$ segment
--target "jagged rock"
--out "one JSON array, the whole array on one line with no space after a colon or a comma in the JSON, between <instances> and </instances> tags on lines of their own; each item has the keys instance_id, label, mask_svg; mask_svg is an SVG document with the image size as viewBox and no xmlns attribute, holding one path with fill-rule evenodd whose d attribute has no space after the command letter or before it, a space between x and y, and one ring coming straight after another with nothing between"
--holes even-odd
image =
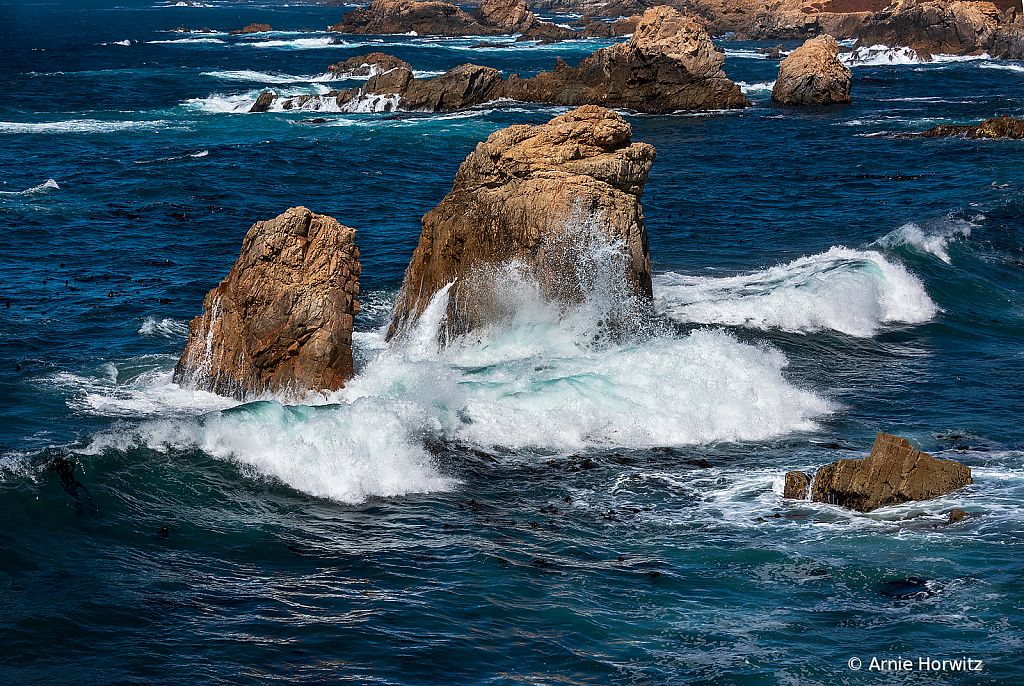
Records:
<instances>
[{"instance_id":1,"label":"jagged rock","mask_svg":"<svg viewBox=\"0 0 1024 686\"><path fill-rule=\"evenodd\" d=\"M454 5L444 2L417 2L410 0L374 0L368 8L360 8L344 13L342 22L331 27L329 31L351 34L406 34L414 31L419 36L436 35L454 36L473 35L495 35L503 32L482 25L470 15Z\"/></svg>"},{"instance_id":2,"label":"jagged rock","mask_svg":"<svg viewBox=\"0 0 1024 686\"><path fill-rule=\"evenodd\" d=\"M944 526L947 526L956 523L970 517L970 513L958 508L952 508L948 515L948 519Z\"/></svg>"},{"instance_id":3,"label":"jagged rock","mask_svg":"<svg viewBox=\"0 0 1024 686\"><path fill-rule=\"evenodd\" d=\"M471 13L474 19L483 25L499 29L503 33L511 35L525 31L539 21L531 11L525 0L483 0L478 8Z\"/></svg>"},{"instance_id":4,"label":"jagged rock","mask_svg":"<svg viewBox=\"0 0 1024 686\"><path fill-rule=\"evenodd\" d=\"M772 92L772 102L782 105L823 105L849 103L852 78L851 70L840 62L837 56L839 51L837 41L828 35L808 40L781 62L778 76Z\"/></svg>"},{"instance_id":5,"label":"jagged rock","mask_svg":"<svg viewBox=\"0 0 1024 686\"><path fill-rule=\"evenodd\" d=\"M991 50L995 44L999 11L991 2L966 2L939 0L920 2L913 0L900 0L865 20L857 32L858 47L879 44L912 48L926 61L934 54L975 55Z\"/></svg>"},{"instance_id":6,"label":"jagged rock","mask_svg":"<svg viewBox=\"0 0 1024 686\"><path fill-rule=\"evenodd\" d=\"M341 225L331 217L314 213L303 207L292 208L272 220L256 222L245 235L240 255L227 277L204 297L204 313L191 321L188 343L174 371L174 382L244 399L266 391L299 394L309 391L338 390L353 373L351 342L353 319L360 309L357 300L360 273L359 252L354 243L355 230Z\"/></svg>"},{"instance_id":7,"label":"jagged rock","mask_svg":"<svg viewBox=\"0 0 1024 686\"><path fill-rule=\"evenodd\" d=\"M759 48L754 51L758 54L764 54L768 60L782 60L784 56L783 52L785 48L782 44L777 46L766 48Z\"/></svg>"},{"instance_id":8,"label":"jagged rock","mask_svg":"<svg viewBox=\"0 0 1024 686\"><path fill-rule=\"evenodd\" d=\"M246 26L242 29L230 31L228 35L237 35L257 33L265 32L269 32L273 30L270 25L253 23Z\"/></svg>"},{"instance_id":9,"label":"jagged rock","mask_svg":"<svg viewBox=\"0 0 1024 686\"><path fill-rule=\"evenodd\" d=\"M751 105L738 86L727 78L721 68L725 56L717 50L701 24L669 7L661 6L645 12L630 41L600 49L583 59L575 69L559 59L553 72L543 72L531 79L521 79L513 74L506 82L504 96L522 101L551 103L571 106L586 104L628 108L650 113L740 108Z\"/></svg>"},{"instance_id":10,"label":"jagged rock","mask_svg":"<svg viewBox=\"0 0 1024 686\"><path fill-rule=\"evenodd\" d=\"M561 41L574 39L580 37L579 33L573 29L560 26L550 22L537 21L519 36L516 40L517 42L535 40L543 44L547 44Z\"/></svg>"},{"instance_id":11,"label":"jagged rock","mask_svg":"<svg viewBox=\"0 0 1024 686\"><path fill-rule=\"evenodd\" d=\"M278 96L274 93L269 91L263 91L257 98L255 102L250 108L249 112L267 112Z\"/></svg>"},{"instance_id":12,"label":"jagged rock","mask_svg":"<svg viewBox=\"0 0 1024 686\"><path fill-rule=\"evenodd\" d=\"M812 501L834 504L864 512L869 512L883 506L937 497L973 482L970 468L959 462L934 458L911 447L907 440L893 435L878 433L870 455L866 458L854 460L843 459L820 468L813 479Z\"/></svg>"},{"instance_id":13,"label":"jagged rock","mask_svg":"<svg viewBox=\"0 0 1024 686\"><path fill-rule=\"evenodd\" d=\"M1003 116L1003 117L987 119L977 125L940 125L920 133L898 134L897 138L919 138L960 137L972 139L1010 139L1019 140L1024 138L1024 120Z\"/></svg>"},{"instance_id":14,"label":"jagged rock","mask_svg":"<svg viewBox=\"0 0 1024 686\"><path fill-rule=\"evenodd\" d=\"M437 112L455 110L481 103L493 98L494 90L502 85L502 78L497 69L470 64L466 64L453 68L442 75L430 80L411 79L401 99L401 108L408 110Z\"/></svg>"},{"instance_id":15,"label":"jagged rock","mask_svg":"<svg viewBox=\"0 0 1024 686\"><path fill-rule=\"evenodd\" d=\"M388 338L406 331L417 321L434 294L454 281L448 294L447 333L455 335L489 323L499 316L484 291L473 286L481 270L514 260L529 267L549 298L558 300L580 298L572 289L570 275L577 266L570 247L573 216L591 217L601 235L621 241L625 275L621 286L630 297L651 298L651 266L640 197L656 153L652 145L631 142L631 126L616 113L597 106L585 106L538 126L517 125L493 133L468 156L459 169L451 192L423 218L421 238L406 272Z\"/></svg>"},{"instance_id":16,"label":"jagged rock","mask_svg":"<svg viewBox=\"0 0 1024 686\"><path fill-rule=\"evenodd\" d=\"M346 78L368 76L385 73L398 68L403 68L412 71L412 67L408 63L393 56L379 52L375 52L365 55L353 57L343 62L337 63L328 67L327 72L336 78Z\"/></svg>"},{"instance_id":17,"label":"jagged rock","mask_svg":"<svg viewBox=\"0 0 1024 686\"><path fill-rule=\"evenodd\" d=\"M785 477L784 497L788 499L806 499L808 495L811 479L809 475L800 471L788 471Z\"/></svg>"}]
</instances>

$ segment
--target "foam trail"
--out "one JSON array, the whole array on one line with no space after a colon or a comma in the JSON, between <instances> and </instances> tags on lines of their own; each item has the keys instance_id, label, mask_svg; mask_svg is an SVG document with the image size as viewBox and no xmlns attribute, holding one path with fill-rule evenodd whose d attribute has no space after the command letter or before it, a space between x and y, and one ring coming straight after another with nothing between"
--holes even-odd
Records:
<instances>
[{"instance_id":1,"label":"foam trail","mask_svg":"<svg viewBox=\"0 0 1024 686\"><path fill-rule=\"evenodd\" d=\"M885 249L892 250L902 246L917 253L934 255L947 264L951 264L951 259L947 251L949 244L960 237L970 237L972 225L968 222L963 220L952 220L947 225L936 228L925 229L914 223L908 223L891 232L879 240L878 244Z\"/></svg>"},{"instance_id":2,"label":"foam trail","mask_svg":"<svg viewBox=\"0 0 1024 686\"><path fill-rule=\"evenodd\" d=\"M143 121L109 121L85 119L70 120L53 122L0 122L0 134L103 134L134 130L162 129L171 123L165 120Z\"/></svg>"},{"instance_id":3,"label":"foam trail","mask_svg":"<svg viewBox=\"0 0 1024 686\"><path fill-rule=\"evenodd\" d=\"M927 294L921 282L901 265L887 260L879 252L833 247L826 253L812 256L750 274L720 278L689 276L671 272L654 277L654 286L657 308L665 315L678 322L743 326L761 329L778 328L786 331L803 333L829 329L857 337L870 337L887 323L923 323L940 311Z\"/></svg>"},{"instance_id":4,"label":"foam trail","mask_svg":"<svg viewBox=\"0 0 1024 686\"><path fill-rule=\"evenodd\" d=\"M879 44L868 47L861 47L846 53L839 53L839 60L849 67L922 64L924 62L911 47L892 47L885 45Z\"/></svg>"},{"instance_id":5,"label":"foam trail","mask_svg":"<svg viewBox=\"0 0 1024 686\"><path fill-rule=\"evenodd\" d=\"M40 184L31 188L21 191L0 191L0 197L30 196L41 195L45 194L52 190L60 190L60 187L56 181L51 178Z\"/></svg>"}]
</instances>

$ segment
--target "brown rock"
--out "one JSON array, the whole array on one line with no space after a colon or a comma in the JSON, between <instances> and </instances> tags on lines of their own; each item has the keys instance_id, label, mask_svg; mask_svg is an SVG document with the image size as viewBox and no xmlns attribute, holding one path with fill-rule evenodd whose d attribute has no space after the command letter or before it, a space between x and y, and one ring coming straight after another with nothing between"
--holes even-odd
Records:
<instances>
[{"instance_id":1,"label":"brown rock","mask_svg":"<svg viewBox=\"0 0 1024 686\"><path fill-rule=\"evenodd\" d=\"M248 25L242 29L229 32L229 35L236 35L257 33L264 32L269 32L273 30L270 25L253 23Z\"/></svg>"},{"instance_id":2,"label":"brown rock","mask_svg":"<svg viewBox=\"0 0 1024 686\"><path fill-rule=\"evenodd\" d=\"M809 475L800 471L788 471L785 478L784 498L791 499L806 499L808 495L811 479Z\"/></svg>"},{"instance_id":3,"label":"brown rock","mask_svg":"<svg viewBox=\"0 0 1024 686\"><path fill-rule=\"evenodd\" d=\"M972 139L1010 139L1019 140L1024 138L1024 120L1003 116L1004 117L987 119L977 125L940 125L920 133L902 134L896 137L908 138L962 137Z\"/></svg>"},{"instance_id":4,"label":"brown rock","mask_svg":"<svg viewBox=\"0 0 1024 686\"><path fill-rule=\"evenodd\" d=\"M535 40L543 44L547 44L567 40L578 38L581 34L572 29L549 22L538 21L534 23L516 39L517 42Z\"/></svg>"},{"instance_id":5,"label":"brown rock","mask_svg":"<svg viewBox=\"0 0 1024 686\"><path fill-rule=\"evenodd\" d=\"M400 107L405 110L439 112L454 110L479 104L496 98L503 82L500 73L494 68L468 64L464 64L450 70L441 76L428 80L411 79L401 98Z\"/></svg>"},{"instance_id":6,"label":"brown rock","mask_svg":"<svg viewBox=\"0 0 1024 686\"><path fill-rule=\"evenodd\" d=\"M278 96L272 92L268 91L263 91L257 98L255 102L250 108L249 112L267 112Z\"/></svg>"},{"instance_id":7,"label":"brown rock","mask_svg":"<svg viewBox=\"0 0 1024 686\"><path fill-rule=\"evenodd\" d=\"M478 8L472 12L472 16L483 25L498 29L507 34L516 34L527 30L538 21L524 0L483 0Z\"/></svg>"},{"instance_id":8,"label":"brown rock","mask_svg":"<svg viewBox=\"0 0 1024 686\"><path fill-rule=\"evenodd\" d=\"M808 40L781 62L778 76L772 92L772 102L781 105L826 105L850 102L852 75L850 69L838 60L838 44L834 38L828 35Z\"/></svg>"},{"instance_id":9,"label":"brown rock","mask_svg":"<svg viewBox=\"0 0 1024 686\"><path fill-rule=\"evenodd\" d=\"M751 105L738 86L727 78L721 68L725 56L717 50L701 24L669 7L661 6L646 11L629 42L598 49L573 69L559 59L553 72L544 72L531 79L508 78L505 88L505 96L513 99L566 105L595 104L652 113L742 108Z\"/></svg>"},{"instance_id":10,"label":"brown rock","mask_svg":"<svg viewBox=\"0 0 1024 686\"><path fill-rule=\"evenodd\" d=\"M292 208L272 220L254 223L244 238L240 256L225 279L204 298L204 313L191 321L188 343L174 371L174 382L244 399L266 392L301 394L307 391L328 391L340 389L353 374L351 339L354 316L358 313L359 253L353 242L356 230L343 226L331 217L315 214L303 207Z\"/></svg>"},{"instance_id":11,"label":"brown rock","mask_svg":"<svg viewBox=\"0 0 1024 686\"><path fill-rule=\"evenodd\" d=\"M949 513L948 519L945 525L948 526L970 517L970 513L958 508L953 508Z\"/></svg>"},{"instance_id":12,"label":"brown rock","mask_svg":"<svg viewBox=\"0 0 1024 686\"><path fill-rule=\"evenodd\" d=\"M456 36L469 35L492 35L502 32L482 25L471 16L453 4L433 1L417 2L410 0L374 0L368 8L358 8L344 14L342 22L331 27L329 31L351 34L406 34L414 31L419 36L436 35Z\"/></svg>"},{"instance_id":13,"label":"brown rock","mask_svg":"<svg viewBox=\"0 0 1024 686\"><path fill-rule=\"evenodd\" d=\"M376 52L365 55L353 57L343 62L337 63L328 67L327 72L336 78L344 78L368 76L389 72L395 69L402 68L412 71L412 67L408 63L393 56L380 52Z\"/></svg>"},{"instance_id":14,"label":"brown rock","mask_svg":"<svg viewBox=\"0 0 1024 686\"><path fill-rule=\"evenodd\" d=\"M938 459L912 448L907 440L879 432L869 457L856 460L840 460L820 468L813 479L812 501L831 503L866 512L888 505L915 500L923 500L939 496L973 482L970 468L956 461Z\"/></svg>"},{"instance_id":15,"label":"brown rock","mask_svg":"<svg viewBox=\"0 0 1024 686\"><path fill-rule=\"evenodd\" d=\"M900 0L865 20L857 32L858 42L857 47L879 44L911 47L924 59L930 59L932 54L974 55L988 51L995 46L999 11L991 2L966 2L939 0L920 2L913 0Z\"/></svg>"},{"instance_id":16,"label":"brown rock","mask_svg":"<svg viewBox=\"0 0 1024 686\"><path fill-rule=\"evenodd\" d=\"M602 237L620 241L624 266L623 298L651 298L651 265L640 197L655 155L654 147L641 143L630 144L631 128L618 114L597 106L585 106L538 126L520 125L497 131L471 153L459 169L451 192L423 218L421 238L406 272L388 338L404 333L417 321L434 294L454 281L448 294L447 333L453 336L501 318L501 308L488 300L487 288L478 288L490 267L516 261L529 271L550 299L568 303L580 297L574 277L580 265L573 252L573 216L588 217Z\"/></svg>"}]
</instances>

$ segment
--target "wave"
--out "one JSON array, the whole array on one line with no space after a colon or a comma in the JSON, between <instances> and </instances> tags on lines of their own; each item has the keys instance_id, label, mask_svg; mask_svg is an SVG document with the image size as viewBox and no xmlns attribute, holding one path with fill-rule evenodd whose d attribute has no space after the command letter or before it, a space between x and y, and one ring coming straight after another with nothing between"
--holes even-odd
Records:
<instances>
[{"instance_id":1,"label":"wave","mask_svg":"<svg viewBox=\"0 0 1024 686\"><path fill-rule=\"evenodd\" d=\"M867 47L857 48L847 53L840 53L839 57L841 62L849 67L870 66L899 65L920 64L924 62L912 48L906 47L892 47L880 44Z\"/></svg>"},{"instance_id":2,"label":"wave","mask_svg":"<svg viewBox=\"0 0 1024 686\"><path fill-rule=\"evenodd\" d=\"M286 48L300 50L335 48L347 48L354 47L354 44L335 38L300 38L285 40L277 39L250 41L240 41L232 45L259 49Z\"/></svg>"},{"instance_id":3,"label":"wave","mask_svg":"<svg viewBox=\"0 0 1024 686\"><path fill-rule=\"evenodd\" d=\"M1024 72L1024 66L1017 64L991 62L979 65L981 68L1003 70L1017 72Z\"/></svg>"},{"instance_id":4,"label":"wave","mask_svg":"<svg viewBox=\"0 0 1024 686\"><path fill-rule=\"evenodd\" d=\"M252 70L230 70L226 71L217 71L203 72L202 76L229 81L239 81L251 83L283 84L294 83L307 83L328 81L334 78L331 74L326 73L312 76L296 76L263 72Z\"/></svg>"},{"instance_id":5,"label":"wave","mask_svg":"<svg viewBox=\"0 0 1024 686\"><path fill-rule=\"evenodd\" d=\"M6 122L0 121L0 134L38 134L42 133L69 134L97 134L114 133L133 130L153 130L167 127L171 122L164 120L142 121L111 121L87 119L76 119L53 122Z\"/></svg>"},{"instance_id":6,"label":"wave","mask_svg":"<svg viewBox=\"0 0 1024 686\"><path fill-rule=\"evenodd\" d=\"M35 196L46 194L52 190L60 190L60 185L52 178L38 185L22 191L0 191L0 197Z\"/></svg>"},{"instance_id":7,"label":"wave","mask_svg":"<svg viewBox=\"0 0 1024 686\"><path fill-rule=\"evenodd\" d=\"M905 224L877 241L878 245L888 250L892 250L903 247L920 254L930 254L938 258L947 264L952 264L947 249L952 241L970 236L973 225L969 222L961 219L954 220L945 220L942 225L924 228L913 222Z\"/></svg>"},{"instance_id":8,"label":"wave","mask_svg":"<svg viewBox=\"0 0 1024 686\"><path fill-rule=\"evenodd\" d=\"M189 329L189 322L167 318L158 319L151 316L145 318L138 332L140 334L146 336L152 336L168 338L183 338L187 336Z\"/></svg>"},{"instance_id":9,"label":"wave","mask_svg":"<svg viewBox=\"0 0 1024 686\"><path fill-rule=\"evenodd\" d=\"M178 39L172 39L148 41L147 44L226 44L226 41L218 38L180 38Z\"/></svg>"},{"instance_id":10,"label":"wave","mask_svg":"<svg viewBox=\"0 0 1024 686\"><path fill-rule=\"evenodd\" d=\"M749 95L755 93L771 93L775 85L775 81L765 82L748 83L737 80L736 84L740 86L741 90L744 95Z\"/></svg>"},{"instance_id":11,"label":"wave","mask_svg":"<svg viewBox=\"0 0 1024 686\"><path fill-rule=\"evenodd\" d=\"M834 247L825 253L799 259L754 273L730 277L697 277L668 272L655 277L654 285L657 309L673 320L684 323L713 324L768 329L774 328L799 333L832 330L856 337L870 337L885 325L899 323L924 323L940 310L926 293L922 283L903 266L889 261L880 252Z\"/></svg>"}]
</instances>

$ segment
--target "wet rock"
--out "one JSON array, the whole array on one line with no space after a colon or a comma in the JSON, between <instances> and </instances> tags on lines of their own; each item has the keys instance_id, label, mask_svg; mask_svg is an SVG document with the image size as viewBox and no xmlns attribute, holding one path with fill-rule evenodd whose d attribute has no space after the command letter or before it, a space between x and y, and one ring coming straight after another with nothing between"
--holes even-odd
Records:
<instances>
[{"instance_id":1,"label":"wet rock","mask_svg":"<svg viewBox=\"0 0 1024 686\"><path fill-rule=\"evenodd\" d=\"M904 600L913 599L924 599L934 594L926 580L918 577L907 577L907 578L882 582L878 585L877 589L880 594L896 599Z\"/></svg>"},{"instance_id":2,"label":"wet rock","mask_svg":"<svg viewBox=\"0 0 1024 686\"><path fill-rule=\"evenodd\" d=\"M945 525L948 526L968 518L971 516L970 513L958 508L953 508L949 513L948 519Z\"/></svg>"},{"instance_id":3,"label":"wet rock","mask_svg":"<svg viewBox=\"0 0 1024 686\"><path fill-rule=\"evenodd\" d=\"M593 217L595 231L622 242L625 276L624 297L652 298L649 251L640 198L656 152L651 145L631 142L632 128L618 114L598 106L585 106L538 126L517 125L493 133L468 156L459 169L451 192L423 218L421 238L406 272L388 338L409 330L438 291L453 283L448 293L446 332L454 336L505 317L505 303L492 300L487 288L475 286L493 266L514 260L535 275L546 297L562 302L577 300L583 297L574 287L578 261L572 217Z\"/></svg>"},{"instance_id":4,"label":"wet rock","mask_svg":"<svg viewBox=\"0 0 1024 686\"><path fill-rule=\"evenodd\" d=\"M812 501L834 504L866 512L888 505L937 497L973 482L970 468L959 462L934 458L911 447L907 439L879 432L869 457L857 460L843 459L820 468L813 479Z\"/></svg>"},{"instance_id":5,"label":"wet rock","mask_svg":"<svg viewBox=\"0 0 1024 686\"><path fill-rule=\"evenodd\" d=\"M1003 117L987 119L977 125L940 125L920 133L902 134L895 137L904 138L920 138L961 137L971 139L1008 139L1019 140L1024 138L1024 120L1003 116Z\"/></svg>"},{"instance_id":6,"label":"wet rock","mask_svg":"<svg viewBox=\"0 0 1024 686\"><path fill-rule=\"evenodd\" d=\"M773 60L782 60L784 56L783 54L784 48L783 44L778 46L766 48L757 48L754 53L766 55L766 59Z\"/></svg>"},{"instance_id":7,"label":"wet rock","mask_svg":"<svg viewBox=\"0 0 1024 686\"><path fill-rule=\"evenodd\" d=\"M246 26L242 29L230 31L228 35L241 35L265 32L269 32L273 30L270 25L264 24L253 23Z\"/></svg>"},{"instance_id":8,"label":"wet rock","mask_svg":"<svg viewBox=\"0 0 1024 686\"><path fill-rule=\"evenodd\" d=\"M401 68L412 71L412 67L408 63L393 56L380 52L376 52L365 55L353 57L343 62L337 63L328 67L327 72L335 78L367 77Z\"/></svg>"},{"instance_id":9,"label":"wet rock","mask_svg":"<svg viewBox=\"0 0 1024 686\"><path fill-rule=\"evenodd\" d=\"M267 112L278 96L270 91L265 91L258 96L255 102L250 109L249 112Z\"/></svg>"},{"instance_id":10,"label":"wet rock","mask_svg":"<svg viewBox=\"0 0 1024 686\"><path fill-rule=\"evenodd\" d=\"M203 314L191 320L188 343L174 371L174 382L242 399L267 391L299 395L308 391L338 390L353 373L351 339L354 314L358 313L359 253L354 244L355 230L341 225L334 219L297 206L268 221L255 222L243 240L241 253L227 277L205 296Z\"/></svg>"},{"instance_id":11,"label":"wet rock","mask_svg":"<svg viewBox=\"0 0 1024 686\"><path fill-rule=\"evenodd\" d=\"M849 103L852 78L851 70L840 62L837 56L839 51L838 44L834 38L828 35L808 40L781 62L778 76L771 95L772 103L783 105L824 105Z\"/></svg>"},{"instance_id":12,"label":"wet rock","mask_svg":"<svg viewBox=\"0 0 1024 686\"><path fill-rule=\"evenodd\" d=\"M788 471L785 477L784 497L788 499L806 499L808 495L811 479L809 475L800 471Z\"/></svg>"},{"instance_id":13,"label":"wet rock","mask_svg":"<svg viewBox=\"0 0 1024 686\"><path fill-rule=\"evenodd\" d=\"M503 32L482 25L470 15L453 4L433 1L425 2L415 2L411 0L374 0L369 7L356 9L345 13L342 22L331 27L329 31L358 35L377 34L407 34L413 32L421 36L436 35L453 36L476 35L492 35Z\"/></svg>"},{"instance_id":14,"label":"wet rock","mask_svg":"<svg viewBox=\"0 0 1024 686\"><path fill-rule=\"evenodd\" d=\"M528 30L539 21L531 11L525 0L483 0L478 8L472 12L472 16L483 25L491 27L509 35L523 32Z\"/></svg>"},{"instance_id":15,"label":"wet rock","mask_svg":"<svg viewBox=\"0 0 1024 686\"><path fill-rule=\"evenodd\" d=\"M575 30L549 22L545 22L537 21L525 31L517 38L517 42L523 41L536 40L543 44L548 44L578 38L579 34Z\"/></svg>"}]
</instances>

